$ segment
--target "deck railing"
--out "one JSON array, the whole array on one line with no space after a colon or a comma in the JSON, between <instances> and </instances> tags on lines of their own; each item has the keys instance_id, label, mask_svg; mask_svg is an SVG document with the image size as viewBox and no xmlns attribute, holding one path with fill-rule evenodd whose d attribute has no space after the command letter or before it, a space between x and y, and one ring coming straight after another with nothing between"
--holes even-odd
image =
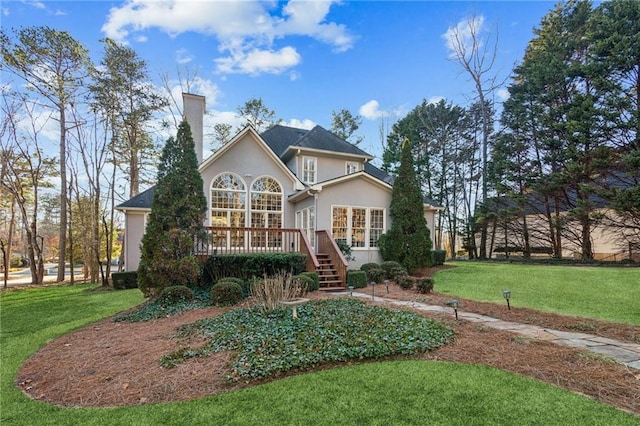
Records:
<instances>
[{"instance_id":1,"label":"deck railing","mask_svg":"<svg viewBox=\"0 0 640 426\"><path fill-rule=\"evenodd\" d=\"M298 252L307 254L307 271L315 271L318 264L315 254L305 234L298 229L286 228L262 228L230 227L205 227L206 236L196 242L196 255L201 256L220 254L265 253L275 253Z\"/></svg>"}]
</instances>

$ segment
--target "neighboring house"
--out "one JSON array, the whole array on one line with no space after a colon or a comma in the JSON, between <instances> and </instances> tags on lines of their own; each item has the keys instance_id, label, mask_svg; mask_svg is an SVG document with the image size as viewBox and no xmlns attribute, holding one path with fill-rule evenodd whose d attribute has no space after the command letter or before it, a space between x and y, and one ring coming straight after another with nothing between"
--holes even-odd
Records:
<instances>
[{"instance_id":1,"label":"neighboring house","mask_svg":"<svg viewBox=\"0 0 640 426\"><path fill-rule=\"evenodd\" d=\"M356 269L365 262L381 262L377 241L380 235L390 229L389 207L391 202L392 178L369 163L374 157L319 126L309 130L276 125L259 135L252 126L245 127L230 141L201 163L199 167L209 207L205 224L209 231L209 239L198 246L202 254L256 251L284 251L299 250L309 254L315 266L309 263L308 269L337 271L335 279L327 279L326 287L344 287L347 264L340 253L329 253L337 248L334 239L342 239L351 246L355 259L347 263L349 268ZM139 265L141 240L153 198L153 187L116 207L125 213L125 270L136 270ZM205 102L204 97L184 94L185 115L192 128L198 159L202 159L202 118ZM433 240L435 216L441 207L425 199L424 212Z\"/></svg>"},{"instance_id":2,"label":"neighboring house","mask_svg":"<svg viewBox=\"0 0 640 426\"><path fill-rule=\"evenodd\" d=\"M544 197L538 193L532 192L525 196L525 219L513 200L505 197L491 198L488 204L494 215L488 226L488 256L493 258L506 257L519 257L523 255L524 243L523 237L525 220L528 233L531 257L550 257L553 253L550 235L551 231L547 216ZM594 260L607 261L619 261L628 259L640 261L640 253L637 248L638 231L630 227L624 228L612 224L607 218L615 217L615 213L608 206L607 200L594 195L591 200L594 208L592 215L599 219L593 221L590 236L593 256ZM549 214L558 225L557 234L560 238L563 258L581 258L582 231L579 222L568 215L568 211L577 205L574 191L566 190L557 204L557 214L554 209L555 203L551 200Z\"/></svg>"}]
</instances>

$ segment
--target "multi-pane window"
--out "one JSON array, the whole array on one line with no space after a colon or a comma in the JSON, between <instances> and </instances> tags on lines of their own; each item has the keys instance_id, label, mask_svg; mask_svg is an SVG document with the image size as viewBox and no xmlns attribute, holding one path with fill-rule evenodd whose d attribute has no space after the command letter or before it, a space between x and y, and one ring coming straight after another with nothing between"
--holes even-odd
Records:
<instances>
[{"instance_id":1,"label":"multi-pane window","mask_svg":"<svg viewBox=\"0 0 640 426\"><path fill-rule=\"evenodd\" d=\"M296 222L297 228L303 230L308 238L311 247L315 247L315 208L313 206L300 210L296 214Z\"/></svg>"},{"instance_id":2,"label":"multi-pane window","mask_svg":"<svg viewBox=\"0 0 640 426\"><path fill-rule=\"evenodd\" d=\"M240 177L230 173L222 174L215 178L211 186L211 226L224 226L245 227L246 198L246 186Z\"/></svg>"},{"instance_id":3,"label":"multi-pane window","mask_svg":"<svg viewBox=\"0 0 640 426\"><path fill-rule=\"evenodd\" d=\"M363 208L351 208L351 241L350 245L353 247L366 247L367 214L367 209Z\"/></svg>"},{"instance_id":4,"label":"multi-pane window","mask_svg":"<svg viewBox=\"0 0 640 426\"><path fill-rule=\"evenodd\" d=\"M350 174L354 173L358 171L358 163L356 162L352 162L348 161L350 162L346 162L346 174Z\"/></svg>"},{"instance_id":5,"label":"multi-pane window","mask_svg":"<svg viewBox=\"0 0 640 426\"><path fill-rule=\"evenodd\" d=\"M333 207L332 216L332 234L334 239L339 240L348 241L348 232L349 228L348 213L349 209L346 207Z\"/></svg>"},{"instance_id":6,"label":"multi-pane window","mask_svg":"<svg viewBox=\"0 0 640 426\"><path fill-rule=\"evenodd\" d=\"M332 232L334 239L340 239L348 243L351 247L358 248L373 248L377 247L377 240L384 231L384 209L354 207L334 206L332 209Z\"/></svg>"},{"instance_id":7,"label":"multi-pane window","mask_svg":"<svg viewBox=\"0 0 640 426\"><path fill-rule=\"evenodd\" d=\"M311 184L316 183L317 179L317 159L314 157L303 157L302 162L303 162L302 171L302 180L304 183Z\"/></svg>"},{"instance_id":8,"label":"multi-pane window","mask_svg":"<svg viewBox=\"0 0 640 426\"><path fill-rule=\"evenodd\" d=\"M251 222L250 226L254 228L264 228L277 229L282 228L282 190L280 185L275 179L268 177L262 177L255 180L251 187ZM256 247L279 247L281 243L281 234L277 232L263 231L252 232L251 246Z\"/></svg>"},{"instance_id":9,"label":"multi-pane window","mask_svg":"<svg viewBox=\"0 0 640 426\"><path fill-rule=\"evenodd\" d=\"M378 240L380 236L384 233L384 209L370 209L369 232L369 247L378 247Z\"/></svg>"}]
</instances>

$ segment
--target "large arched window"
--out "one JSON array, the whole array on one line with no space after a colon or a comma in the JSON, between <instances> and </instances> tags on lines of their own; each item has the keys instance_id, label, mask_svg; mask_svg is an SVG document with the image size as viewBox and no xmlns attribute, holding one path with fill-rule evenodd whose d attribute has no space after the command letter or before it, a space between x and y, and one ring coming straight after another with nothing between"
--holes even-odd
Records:
<instances>
[{"instance_id":1,"label":"large arched window","mask_svg":"<svg viewBox=\"0 0 640 426\"><path fill-rule=\"evenodd\" d=\"M243 180L239 176L229 173L218 175L213 181L211 187L211 226L234 227L244 227L246 224L246 186Z\"/></svg>"},{"instance_id":2,"label":"large arched window","mask_svg":"<svg viewBox=\"0 0 640 426\"><path fill-rule=\"evenodd\" d=\"M250 208L251 210L250 223L252 228L266 228L273 229L282 228L282 204L283 195L281 185L274 179L270 177L259 177L252 183L250 196L251 202ZM279 233L266 232L253 233L252 246L257 247L273 247L279 245Z\"/></svg>"}]
</instances>

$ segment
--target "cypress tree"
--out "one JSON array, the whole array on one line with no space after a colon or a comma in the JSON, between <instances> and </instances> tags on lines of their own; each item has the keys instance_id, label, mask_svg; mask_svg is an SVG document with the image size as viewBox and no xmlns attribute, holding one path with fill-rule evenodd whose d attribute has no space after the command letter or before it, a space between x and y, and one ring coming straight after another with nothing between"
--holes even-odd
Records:
<instances>
[{"instance_id":1,"label":"cypress tree","mask_svg":"<svg viewBox=\"0 0 640 426\"><path fill-rule=\"evenodd\" d=\"M391 260L399 262L410 271L432 265L431 252L432 245L430 235L424 215L424 204L421 189L414 169L410 143L406 138L402 146L402 155L397 178L394 183L390 208L390 215L393 221L390 229L382 238L380 244L381 253L384 260Z\"/></svg>"},{"instance_id":2,"label":"cypress tree","mask_svg":"<svg viewBox=\"0 0 640 426\"><path fill-rule=\"evenodd\" d=\"M194 256L194 243L202 233L206 210L206 200L203 190L203 182L198 169L198 163L190 126L184 119L179 126L176 138L170 137L167 141L161 155L151 212L142 241L141 263L138 272L138 283L141 290L148 296L157 295L163 288L174 285L192 285L197 282L199 269L197 260Z\"/></svg>"}]
</instances>

